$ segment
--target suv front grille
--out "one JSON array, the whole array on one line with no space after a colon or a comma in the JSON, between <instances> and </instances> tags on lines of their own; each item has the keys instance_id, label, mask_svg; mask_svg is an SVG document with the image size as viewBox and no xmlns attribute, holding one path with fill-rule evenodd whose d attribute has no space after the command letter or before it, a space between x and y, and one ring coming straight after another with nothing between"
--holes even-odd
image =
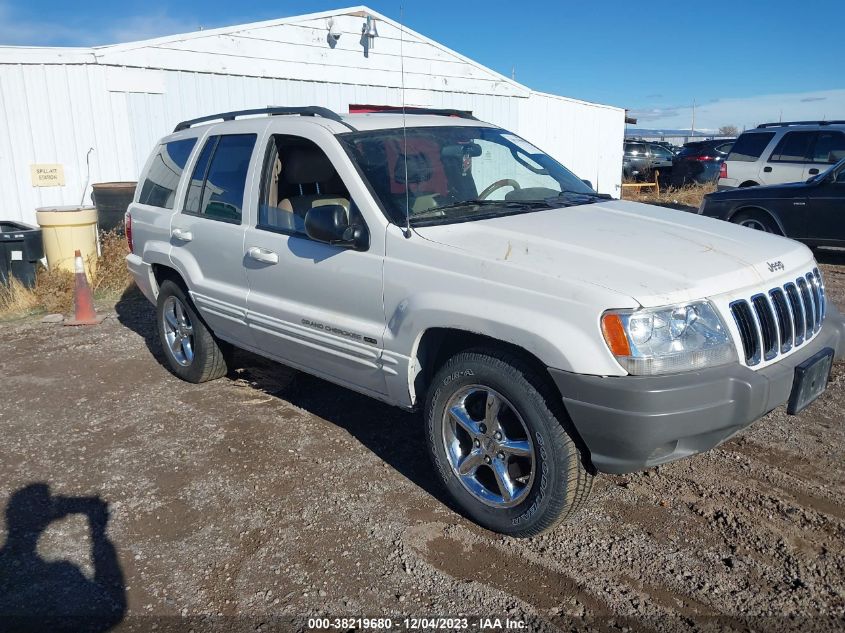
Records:
<instances>
[{"instance_id":1,"label":"suv front grille","mask_svg":"<svg viewBox=\"0 0 845 633\"><path fill-rule=\"evenodd\" d=\"M756 294L749 300L738 300L731 303L730 308L738 329L746 364L752 366L759 364L762 360L769 361L808 341L820 330L825 314L825 295L823 281L818 268L784 285L770 290L768 294Z\"/></svg>"}]
</instances>

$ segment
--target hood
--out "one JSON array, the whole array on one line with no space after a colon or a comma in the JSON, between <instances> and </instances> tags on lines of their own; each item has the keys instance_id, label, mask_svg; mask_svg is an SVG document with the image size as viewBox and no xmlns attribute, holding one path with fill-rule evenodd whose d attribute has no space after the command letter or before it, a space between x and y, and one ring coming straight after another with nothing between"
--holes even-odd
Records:
<instances>
[{"instance_id":1,"label":"hood","mask_svg":"<svg viewBox=\"0 0 845 633\"><path fill-rule=\"evenodd\" d=\"M814 183L809 183L803 182L785 183L778 184L748 187L741 187L714 192L706 195L706 197L716 200L766 199L789 198L796 196L807 195L807 191L817 185Z\"/></svg>"},{"instance_id":2,"label":"hood","mask_svg":"<svg viewBox=\"0 0 845 633\"><path fill-rule=\"evenodd\" d=\"M627 201L614 200L577 206L533 212L486 220L418 228L417 233L426 239L502 265L523 268L525 273L594 284L631 297L643 306L650 307L695 300L749 287L766 285L771 279L794 269L808 270L814 258L809 249L795 241L690 213Z\"/></svg>"}]
</instances>

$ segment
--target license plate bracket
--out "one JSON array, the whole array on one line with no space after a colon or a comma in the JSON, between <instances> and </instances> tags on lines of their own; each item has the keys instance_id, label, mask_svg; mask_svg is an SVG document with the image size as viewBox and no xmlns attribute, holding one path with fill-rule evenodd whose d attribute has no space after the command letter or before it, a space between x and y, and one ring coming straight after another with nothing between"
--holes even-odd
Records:
<instances>
[{"instance_id":1,"label":"license plate bracket","mask_svg":"<svg viewBox=\"0 0 845 633\"><path fill-rule=\"evenodd\" d=\"M825 348L795 367L792 389L787 408L787 414L795 415L804 409L825 391L831 372L834 350L830 348Z\"/></svg>"}]
</instances>

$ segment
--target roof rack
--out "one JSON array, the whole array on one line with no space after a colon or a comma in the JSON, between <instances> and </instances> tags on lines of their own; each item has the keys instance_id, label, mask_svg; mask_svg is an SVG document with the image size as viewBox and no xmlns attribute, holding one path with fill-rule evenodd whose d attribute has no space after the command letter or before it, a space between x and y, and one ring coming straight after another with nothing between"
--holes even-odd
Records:
<instances>
[{"instance_id":1,"label":"roof rack","mask_svg":"<svg viewBox=\"0 0 845 633\"><path fill-rule=\"evenodd\" d=\"M827 125L836 124L840 125L845 124L845 120L825 120L821 121L796 121L758 124L757 129L773 127L780 127L802 125L819 125L823 126Z\"/></svg>"},{"instance_id":2,"label":"roof rack","mask_svg":"<svg viewBox=\"0 0 845 633\"><path fill-rule=\"evenodd\" d=\"M350 113L402 113L420 115L433 115L448 116L471 120L479 120L469 111L454 109L442 109L422 107L407 106L403 108L402 106L386 106L350 106Z\"/></svg>"},{"instance_id":3,"label":"roof rack","mask_svg":"<svg viewBox=\"0 0 845 633\"><path fill-rule=\"evenodd\" d=\"M342 119L340 115L327 108L316 106L292 107L270 106L265 108L241 110L210 115L180 122L175 128L174 132L182 131L198 124L216 120L229 121L245 116L266 114L271 116L278 115L319 116L339 123L354 131L358 130Z\"/></svg>"}]
</instances>

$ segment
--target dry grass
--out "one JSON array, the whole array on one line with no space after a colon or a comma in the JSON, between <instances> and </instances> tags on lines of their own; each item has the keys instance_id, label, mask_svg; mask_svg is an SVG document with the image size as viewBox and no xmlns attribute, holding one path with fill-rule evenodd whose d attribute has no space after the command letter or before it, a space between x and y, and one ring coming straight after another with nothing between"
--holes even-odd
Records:
<instances>
[{"instance_id":1,"label":"dry grass","mask_svg":"<svg viewBox=\"0 0 845 633\"><path fill-rule=\"evenodd\" d=\"M35 311L38 307L38 301L34 292L25 286L17 279L13 277L9 280L8 285L0 283L0 317L10 315L26 314Z\"/></svg>"},{"instance_id":2,"label":"dry grass","mask_svg":"<svg viewBox=\"0 0 845 633\"><path fill-rule=\"evenodd\" d=\"M38 312L69 314L73 309L74 288L75 278L73 273L63 270L49 270L38 268L35 289L29 289L13 278L8 286L0 284L0 319L7 319L19 317ZM133 282L124 259L128 252L128 247L121 231L115 230L100 234L101 253L97 261L97 271L90 283L96 299L109 300L118 298Z\"/></svg>"},{"instance_id":3,"label":"dry grass","mask_svg":"<svg viewBox=\"0 0 845 633\"><path fill-rule=\"evenodd\" d=\"M73 305L75 277L73 273L65 270L58 269L50 271L41 267L38 272L34 293L37 299L38 307L48 313L68 313L73 310Z\"/></svg>"},{"instance_id":4,"label":"dry grass","mask_svg":"<svg viewBox=\"0 0 845 633\"><path fill-rule=\"evenodd\" d=\"M100 234L101 253L97 262L97 270L92 283L92 288L97 298L106 299L119 297L133 282L133 278L126 265L125 258L129 251L125 236L120 228L109 232L104 232Z\"/></svg>"},{"instance_id":5,"label":"dry grass","mask_svg":"<svg viewBox=\"0 0 845 633\"><path fill-rule=\"evenodd\" d=\"M683 206L697 209L705 195L716 190L716 183L690 185L680 188L662 187L659 195L651 189L642 190L632 189L623 189L623 199L651 204L677 207Z\"/></svg>"}]
</instances>

